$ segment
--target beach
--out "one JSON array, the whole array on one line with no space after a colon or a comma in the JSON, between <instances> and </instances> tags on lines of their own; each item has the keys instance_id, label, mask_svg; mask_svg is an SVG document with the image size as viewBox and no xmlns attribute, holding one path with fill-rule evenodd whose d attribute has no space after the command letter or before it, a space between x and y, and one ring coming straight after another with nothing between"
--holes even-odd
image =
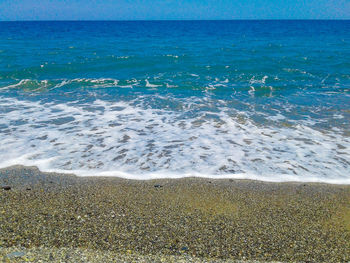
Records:
<instances>
[{"instance_id":1,"label":"beach","mask_svg":"<svg viewBox=\"0 0 350 263\"><path fill-rule=\"evenodd\" d=\"M0 21L0 262L255 262L350 262L350 49L350 20L246 20L76 21L46 21Z\"/></svg>"},{"instance_id":2,"label":"beach","mask_svg":"<svg viewBox=\"0 0 350 263\"><path fill-rule=\"evenodd\" d=\"M36 167L13 166L0 170L0 258L5 262L76 262L252 262L346 262L350 260L350 186L315 183L271 183L258 181L225 179L220 180L195 178L148 180L129 180L112 177L78 177L70 175L40 172Z\"/></svg>"}]
</instances>

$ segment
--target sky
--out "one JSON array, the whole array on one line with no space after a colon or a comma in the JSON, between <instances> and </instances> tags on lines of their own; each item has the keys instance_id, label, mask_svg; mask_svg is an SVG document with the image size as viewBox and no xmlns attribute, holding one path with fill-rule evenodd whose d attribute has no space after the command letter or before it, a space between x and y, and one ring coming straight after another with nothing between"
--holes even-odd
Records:
<instances>
[{"instance_id":1,"label":"sky","mask_svg":"<svg viewBox=\"0 0 350 263\"><path fill-rule=\"evenodd\" d=\"M350 19L350 0L0 0L0 21L25 20L194 20L239 19Z\"/></svg>"}]
</instances>

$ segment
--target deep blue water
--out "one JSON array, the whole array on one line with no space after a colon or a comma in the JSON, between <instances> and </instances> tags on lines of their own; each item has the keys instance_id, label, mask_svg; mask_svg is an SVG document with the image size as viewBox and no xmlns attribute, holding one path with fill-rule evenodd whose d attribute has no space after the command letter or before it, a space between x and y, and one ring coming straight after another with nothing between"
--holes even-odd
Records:
<instances>
[{"instance_id":1,"label":"deep blue water","mask_svg":"<svg viewBox=\"0 0 350 263\"><path fill-rule=\"evenodd\" d=\"M36 165L47 171L74 172L80 175L111 175L143 179L162 177L198 176L245 178L273 181L318 181L350 184L350 21L152 21L102 22L0 22L0 167L15 164Z\"/></svg>"}]
</instances>

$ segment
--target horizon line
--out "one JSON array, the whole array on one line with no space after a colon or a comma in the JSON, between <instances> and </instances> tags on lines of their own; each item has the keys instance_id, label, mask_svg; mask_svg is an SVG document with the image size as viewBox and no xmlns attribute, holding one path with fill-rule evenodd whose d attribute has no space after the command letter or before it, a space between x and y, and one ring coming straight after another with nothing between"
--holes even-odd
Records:
<instances>
[{"instance_id":1,"label":"horizon line","mask_svg":"<svg viewBox=\"0 0 350 263\"><path fill-rule=\"evenodd\" d=\"M195 22L200 21L350 21L350 18L343 19L341 18L334 19L326 18L322 19L316 18L317 19L309 18L295 18L291 19L283 18L258 18L260 19L255 18L251 19L247 18L248 19L103 19L99 20L99 19L94 20L84 19L77 20L73 19L69 19L65 20L66 19L46 20L0 20L0 22L150 22L173 21L191 21Z\"/></svg>"}]
</instances>

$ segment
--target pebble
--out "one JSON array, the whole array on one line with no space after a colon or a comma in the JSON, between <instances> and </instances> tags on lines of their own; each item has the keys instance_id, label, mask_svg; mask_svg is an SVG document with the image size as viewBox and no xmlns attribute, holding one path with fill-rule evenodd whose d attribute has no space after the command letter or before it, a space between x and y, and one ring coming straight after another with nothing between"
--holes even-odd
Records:
<instances>
[{"instance_id":1,"label":"pebble","mask_svg":"<svg viewBox=\"0 0 350 263\"><path fill-rule=\"evenodd\" d=\"M10 259L13 258L17 258L25 256L25 252L21 251L17 251L10 253L5 256Z\"/></svg>"}]
</instances>

